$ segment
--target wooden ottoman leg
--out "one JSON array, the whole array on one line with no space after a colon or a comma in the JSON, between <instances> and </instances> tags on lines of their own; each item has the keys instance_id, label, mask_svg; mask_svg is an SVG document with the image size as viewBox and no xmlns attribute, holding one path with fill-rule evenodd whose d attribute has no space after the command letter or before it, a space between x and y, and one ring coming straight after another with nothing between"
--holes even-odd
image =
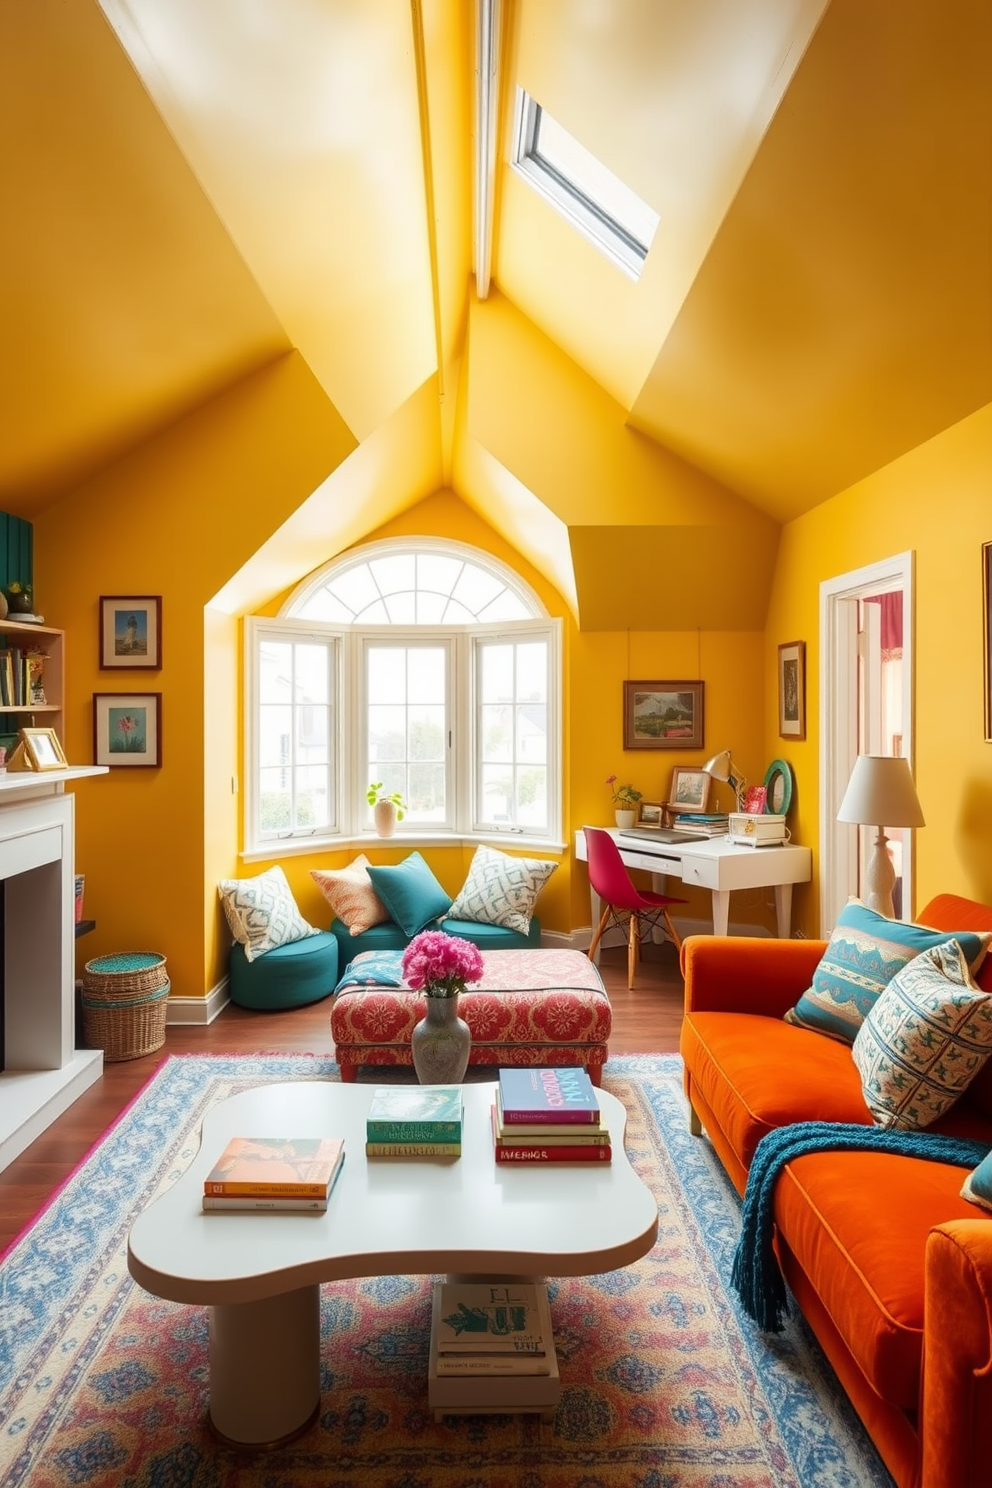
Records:
<instances>
[{"instance_id":1,"label":"wooden ottoman leg","mask_svg":"<svg viewBox=\"0 0 992 1488\"><path fill-rule=\"evenodd\" d=\"M340 1075L342 1083L357 1083L358 1070L359 1066L351 1064L339 1063Z\"/></svg>"}]
</instances>

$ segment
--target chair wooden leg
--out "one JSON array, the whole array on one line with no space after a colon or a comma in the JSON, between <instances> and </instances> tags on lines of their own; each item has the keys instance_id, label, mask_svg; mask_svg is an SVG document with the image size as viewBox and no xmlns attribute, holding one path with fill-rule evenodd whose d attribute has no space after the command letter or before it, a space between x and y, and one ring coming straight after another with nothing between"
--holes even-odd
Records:
<instances>
[{"instance_id":1,"label":"chair wooden leg","mask_svg":"<svg viewBox=\"0 0 992 1488\"><path fill-rule=\"evenodd\" d=\"M595 953L606 927L611 911L609 904L603 912L598 926L595 932L587 954L589 959L593 960Z\"/></svg>"},{"instance_id":2,"label":"chair wooden leg","mask_svg":"<svg viewBox=\"0 0 992 1488\"><path fill-rule=\"evenodd\" d=\"M682 944L681 939L675 929L669 913L666 908L663 912L664 921L669 934L679 953L681 956Z\"/></svg>"},{"instance_id":3,"label":"chair wooden leg","mask_svg":"<svg viewBox=\"0 0 992 1488\"><path fill-rule=\"evenodd\" d=\"M636 914L631 911L629 925L628 950L628 989L633 989L635 964L637 958L638 944L638 924Z\"/></svg>"}]
</instances>

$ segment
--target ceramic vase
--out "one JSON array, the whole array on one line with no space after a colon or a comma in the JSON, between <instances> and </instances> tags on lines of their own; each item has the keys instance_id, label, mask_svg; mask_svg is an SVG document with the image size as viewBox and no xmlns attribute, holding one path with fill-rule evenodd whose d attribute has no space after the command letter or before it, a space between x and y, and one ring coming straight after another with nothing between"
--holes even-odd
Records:
<instances>
[{"instance_id":1,"label":"ceramic vase","mask_svg":"<svg viewBox=\"0 0 992 1488\"><path fill-rule=\"evenodd\" d=\"M471 1033L469 1027L458 1015L459 996L449 997L426 997L426 1016L415 1025L411 1035L411 1047L413 1063L419 1082L423 1085L461 1083L467 1068L471 1045Z\"/></svg>"},{"instance_id":2,"label":"ceramic vase","mask_svg":"<svg viewBox=\"0 0 992 1488\"><path fill-rule=\"evenodd\" d=\"M391 837L395 830L397 819L397 809L394 803L388 800L379 800L374 807L374 821L377 834L384 838Z\"/></svg>"},{"instance_id":3,"label":"ceramic vase","mask_svg":"<svg viewBox=\"0 0 992 1488\"><path fill-rule=\"evenodd\" d=\"M629 828L634 826L636 821L636 811L617 809L615 813L616 824L618 828Z\"/></svg>"}]
</instances>

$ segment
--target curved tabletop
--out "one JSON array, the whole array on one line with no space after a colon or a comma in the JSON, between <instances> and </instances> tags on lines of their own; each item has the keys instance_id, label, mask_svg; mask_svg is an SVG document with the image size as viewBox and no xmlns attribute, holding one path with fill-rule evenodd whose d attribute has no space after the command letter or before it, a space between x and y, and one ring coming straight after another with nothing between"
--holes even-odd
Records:
<instances>
[{"instance_id":1,"label":"curved tabletop","mask_svg":"<svg viewBox=\"0 0 992 1488\"><path fill-rule=\"evenodd\" d=\"M242 1092L212 1107L203 1120L200 1152L175 1186L152 1203L131 1228L127 1261L133 1278L154 1295L181 1302L217 1305L256 1301L320 1282L363 1276L443 1273L587 1275L628 1265L649 1251L657 1235L657 1202L629 1164L622 1145L627 1113L610 1092L596 1091L612 1139L613 1163L496 1165L490 1119L496 1084L465 1084L462 1154L458 1159L365 1159L365 1121L373 1086L315 1082L286 1082ZM346 1156L326 1212L200 1212L204 1179L230 1137L249 1136L343 1136Z\"/></svg>"}]
</instances>

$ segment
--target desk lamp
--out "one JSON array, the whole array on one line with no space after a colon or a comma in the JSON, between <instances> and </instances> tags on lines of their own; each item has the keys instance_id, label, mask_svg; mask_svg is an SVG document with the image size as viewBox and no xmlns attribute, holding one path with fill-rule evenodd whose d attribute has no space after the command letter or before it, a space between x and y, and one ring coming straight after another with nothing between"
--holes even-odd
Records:
<instances>
[{"instance_id":1,"label":"desk lamp","mask_svg":"<svg viewBox=\"0 0 992 1488\"><path fill-rule=\"evenodd\" d=\"M895 871L889 852L884 827L922 827L925 822L906 758L859 755L837 815L838 820L876 828L877 833L866 869L864 883L864 902L877 912L891 919L895 917L892 893L895 883Z\"/></svg>"},{"instance_id":2,"label":"desk lamp","mask_svg":"<svg viewBox=\"0 0 992 1488\"><path fill-rule=\"evenodd\" d=\"M729 750L725 750L713 756L701 769L716 780L729 784L735 792L738 811L742 811L746 781L739 769L733 764Z\"/></svg>"}]
</instances>

